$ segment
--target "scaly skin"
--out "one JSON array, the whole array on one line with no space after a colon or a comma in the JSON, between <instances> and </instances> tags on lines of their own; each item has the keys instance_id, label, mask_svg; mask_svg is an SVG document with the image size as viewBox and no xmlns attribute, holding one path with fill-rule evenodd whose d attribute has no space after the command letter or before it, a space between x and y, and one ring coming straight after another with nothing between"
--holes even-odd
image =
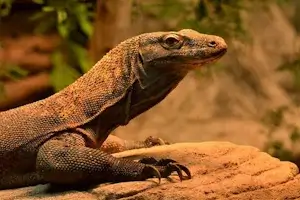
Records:
<instances>
[{"instance_id":1,"label":"scaly skin","mask_svg":"<svg viewBox=\"0 0 300 200\"><path fill-rule=\"evenodd\" d=\"M71 185L94 183L143 180L153 177L167 177L173 172L177 172L182 179L182 169L190 177L189 169L171 160L165 160L157 161L153 159L144 159L139 162L123 159L118 159L105 152L101 151L101 146L112 130L122 125L126 125L132 119L146 111L164 99L186 75L189 71L217 60L226 52L227 46L224 40L217 36L201 34L192 30L182 30L178 32L158 32L142 34L124 41L113 49L106 55L89 71L72 84L61 91L43 100L0 113L0 189L20 187L44 183Z\"/></svg>"}]
</instances>

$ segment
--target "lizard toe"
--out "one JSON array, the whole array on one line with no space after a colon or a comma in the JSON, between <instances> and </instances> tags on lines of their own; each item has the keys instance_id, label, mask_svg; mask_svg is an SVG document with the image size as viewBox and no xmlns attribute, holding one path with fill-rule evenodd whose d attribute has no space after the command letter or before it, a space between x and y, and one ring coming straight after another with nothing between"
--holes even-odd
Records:
<instances>
[{"instance_id":1,"label":"lizard toe","mask_svg":"<svg viewBox=\"0 0 300 200\"><path fill-rule=\"evenodd\" d=\"M175 163L170 163L166 166L168 170L170 170L171 173L176 171L178 175L178 176L180 179L181 182L183 179L183 175L181 171L181 168Z\"/></svg>"},{"instance_id":2,"label":"lizard toe","mask_svg":"<svg viewBox=\"0 0 300 200\"><path fill-rule=\"evenodd\" d=\"M138 162L145 164L149 164L157 166L165 166L170 163L177 163L177 161L174 161L176 160L165 158L167 159L162 159L158 160L153 157L145 157L141 159Z\"/></svg>"},{"instance_id":3,"label":"lizard toe","mask_svg":"<svg viewBox=\"0 0 300 200\"><path fill-rule=\"evenodd\" d=\"M180 170L184 171L187 176L187 179L191 179L192 178L190 170L185 166L177 163L176 165L180 168Z\"/></svg>"},{"instance_id":4,"label":"lizard toe","mask_svg":"<svg viewBox=\"0 0 300 200\"><path fill-rule=\"evenodd\" d=\"M160 172L155 166L151 165L145 165L145 166L142 173L145 176L143 177L151 178L155 177L158 178L158 183L159 185L161 183L161 179L162 177Z\"/></svg>"},{"instance_id":5,"label":"lizard toe","mask_svg":"<svg viewBox=\"0 0 300 200\"><path fill-rule=\"evenodd\" d=\"M158 159L157 161L154 157L145 157L141 159L138 161L140 163L152 165L156 165L158 163Z\"/></svg>"},{"instance_id":6,"label":"lizard toe","mask_svg":"<svg viewBox=\"0 0 300 200\"><path fill-rule=\"evenodd\" d=\"M159 166L165 166L169 164L170 163L176 163L178 162L172 159L166 158L163 159L161 159L157 161L156 165Z\"/></svg>"},{"instance_id":7,"label":"lizard toe","mask_svg":"<svg viewBox=\"0 0 300 200\"><path fill-rule=\"evenodd\" d=\"M154 167L155 169L159 171L161 176L165 178L169 176L172 173L176 171L181 181L185 179L191 179L191 173L189 169L185 166L172 159L167 158L158 160L153 157L144 157L137 162L141 163L146 164L146 165ZM186 177L183 176L182 171L186 174ZM151 176L154 175L150 173L149 175Z\"/></svg>"},{"instance_id":8,"label":"lizard toe","mask_svg":"<svg viewBox=\"0 0 300 200\"><path fill-rule=\"evenodd\" d=\"M166 141L165 142L162 138L150 136L147 138L146 138L144 142L147 147L159 146L164 145L169 145L170 143Z\"/></svg>"},{"instance_id":9,"label":"lizard toe","mask_svg":"<svg viewBox=\"0 0 300 200\"><path fill-rule=\"evenodd\" d=\"M170 159L168 163L166 165L162 166L157 166L160 170L160 172L164 178L165 178L171 175L171 173L176 172L178 175L180 179L180 181L188 179L191 179L191 173L189 169L185 166L174 161ZM183 171L186 175L187 176L183 176L183 172L182 174ZM167 158L166 160L168 160Z\"/></svg>"}]
</instances>

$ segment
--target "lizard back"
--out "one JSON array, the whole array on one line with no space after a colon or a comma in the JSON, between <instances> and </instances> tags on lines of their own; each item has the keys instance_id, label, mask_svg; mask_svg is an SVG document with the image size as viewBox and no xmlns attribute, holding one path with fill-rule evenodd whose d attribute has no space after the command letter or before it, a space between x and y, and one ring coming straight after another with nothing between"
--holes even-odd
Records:
<instances>
[{"instance_id":1,"label":"lizard back","mask_svg":"<svg viewBox=\"0 0 300 200\"><path fill-rule=\"evenodd\" d=\"M101 60L96 63L94 67L72 84L61 91L45 99L13 109L6 111L0 113L0 157L1 159L10 153L14 153L19 150L25 151L29 148L34 149L56 133L77 127L89 122L103 112L107 108L113 105L126 95L127 89L131 86L134 81L134 77L130 68L133 59L132 55L138 50L134 42L136 38L132 38L123 42L106 54Z\"/></svg>"}]
</instances>

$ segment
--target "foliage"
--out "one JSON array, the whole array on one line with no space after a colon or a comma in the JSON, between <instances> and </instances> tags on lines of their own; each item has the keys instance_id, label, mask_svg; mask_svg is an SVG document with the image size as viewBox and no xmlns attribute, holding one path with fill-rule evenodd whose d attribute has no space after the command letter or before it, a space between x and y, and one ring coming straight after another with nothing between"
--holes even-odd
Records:
<instances>
[{"instance_id":1,"label":"foliage","mask_svg":"<svg viewBox=\"0 0 300 200\"><path fill-rule=\"evenodd\" d=\"M14 0L0 0L0 17L3 16L1 17L9 15L11 8L12 4Z\"/></svg>"},{"instance_id":2,"label":"foliage","mask_svg":"<svg viewBox=\"0 0 300 200\"><path fill-rule=\"evenodd\" d=\"M38 34L43 34L52 31L56 31L62 39L61 45L57 48L51 57L53 68L51 75L52 84L54 87L55 91L59 91L76 80L81 74L87 72L92 65L86 48L85 47L86 43L93 33L92 21L94 13L92 9L93 5L90 3L74 0L63 1L59 0L31 0L35 3L40 5L41 9L32 15L30 20L36 21L37 25L34 32ZM11 7L12 7L13 0L0 0L1 9L0 16L7 16Z\"/></svg>"},{"instance_id":3,"label":"foliage","mask_svg":"<svg viewBox=\"0 0 300 200\"><path fill-rule=\"evenodd\" d=\"M299 59L298 57L293 60L288 60L286 61L277 68L278 71L290 71L293 76L294 84L293 89L298 92L300 92L300 57Z\"/></svg>"},{"instance_id":4,"label":"foliage","mask_svg":"<svg viewBox=\"0 0 300 200\"><path fill-rule=\"evenodd\" d=\"M78 78L80 74L74 68L70 67L64 58L62 52L58 51L56 51L52 54L51 58L54 69L52 72L51 76L51 80L54 87L58 90L62 89L67 86L73 82Z\"/></svg>"},{"instance_id":5,"label":"foliage","mask_svg":"<svg viewBox=\"0 0 300 200\"><path fill-rule=\"evenodd\" d=\"M299 163L298 159L300 155L297 153L296 148L298 145L300 141L300 129L296 125L288 123L284 118L284 114L288 111L288 108L283 106L273 110L271 110L267 112L262 120L263 124L267 125L268 131L268 132L267 136L268 140L265 144L264 149L264 151L281 160L286 161L293 161L291 162ZM282 126L288 127L291 131L289 133L289 137L291 144L291 148L287 148L284 143L280 140L276 139L274 139L274 135L275 131L279 129Z\"/></svg>"},{"instance_id":6,"label":"foliage","mask_svg":"<svg viewBox=\"0 0 300 200\"><path fill-rule=\"evenodd\" d=\"M286 88L288 93L290 94L292 99L297 106L299 106L300 104L300 94L299 96L300 88L300 49L298 49L298 51L291 57L292 56L286 57L286 58L281 65L276 68L280 72L284 71L289 72L292 76L293 80L293 84L291 88ZM291 23L292 23L295 29L299 33L300 28L299 24L300 16L298 11L300 11L300 1L284 0L280 1L285 3L290 2L294 2L291 4L295 10L294 15L290 16Z\"/></svg>"},{"instance_id":7,"label":"foliage","mask_svg":"<svg viewBox=\"0 0 300 200\"><path fill-rule=\"evenodd\" d=\"M28 73L29 72L23 69L17 65L6 65L2 64L0 70L0 79L5 79L16 80L25 77Z\"/></svg>"},{"instance_id":8,"label":"foliage","mask_svg":"<svg viewBox=\"0 0 300 200\"><path fill-rule=\"evenodd\" d=\"M35 3L43 5L41 11L32 16L33 21L34 20L42 19L46 19L50 22L46 23L40 23L37 29L38 32L43 32L55 25L60 36L64 39L68 39L73 31L78 31L78 27L84 33L88 36L91 36L92 32L92 28L91 19L94 13L89 10L93 4L87 3L83 3L77 0L59 1L61 0L48 0L46 4L43 0L33 0Z\"/></svg>"},{"instance_id":9,"label":"foliage","mask_svg":"<svg viewBox=\"0 0 300 200\"><path fill-rule=\"evenodd\" d=\"M38 4L42 4L42 10L34 14L31 19L39 22L39 23L35 31L38 33L43 33L50 30L55 29L63 40L59 48L55 51L51 57L51 60L53 64L53 68L51 76L52 83L56 91L59 91L76 80L81 74L87 72L92 65L85 46L78 41L78 37L84 37L90 38L93 30L92 25L92 21L93 13L91 9L92 4L88 3L84 3L77 0L59 1L61 0L48 0L46 4L44 0L33 0ZM49 23L43 23L45 19ZM77 33L81 32L84 36ZM75 68L79 65L79 69ZM62 56L65 54L69 56Z\"/></svg>"},{"instance_id":10,"label":"foliage","mask_svg":"<svg viewBox=\"0 0 300 200\"><path fill-rule=\"evenodd\" d=\"M295 147L299 146L300 138L300 128L293 124L288 123L284 118L284 113L289 109L283 108L277 108L276 110L268 112L265 119L269 119L265 125L267 125L269 131L268 136L268 140L265 146L265 151L281 160L285 160L293 162L300 166L300 155L297 148ZM300 98L299 94L300 90L300 56L299 52L291 59L290 57L285 59L285 60L277 69L278 72L287 71L292 75L293 79L293 83L292 88L286 88L291 98L294 102L296 106L300 106ZM274 139L273 136L275 132L281 126L290 127L289 137L291 145L291 148L287 148L285 144L282 141ZM299 31L299 13L300 5L299 1L285 0L277 0L277 4L278 3L283 6L287 5L287 3L294 3L289 5L295 6L296 11L294 16L292 16L291 22L293 23L296 30Z\"/></svg>"},{"instance_id":11,"label":"foliage","mask_svg":"<svg viewBox=\"0 0 300 200\"><path fill-rule=\"evenodd\" d=\"M196 1L170 0L162 0L158 1L146 2L140 3L139 8L141 11L141 13L145 13L161 20L172 21L173 26L169 29L180 28L191 28L203 32L210 34L216 34L220 35L224 37L235 37L244 38L246 34L245 30L243 26L243 22L241 12L242 11L248 8L248 0L231 1L233 0L200 0Z\"/></svg>"},{"instance_id":12,"label":"foliage","mask_svg":"<svg viewBox=\"0 0 300 200\"><path fill-rule=\"evenodd\" d=\"M81 74L87 71L92 65L85 47L86 42L89 40L93 31L92 22L94 12L93 8L96 1L92 1L70 0L66 1L56 0L31 0L41 6L41 10L31 16L31 20L37 21L36 33L44 33L48 31L56 31L63 38L62 43L54 53L52 59L57 58L58 53L69 56L59 56L63 59L51 60L54 66L52 74L53 85L56 91L60 90L64 87L71 83ZM191 28L199 31L211 34L217 34L226 37L232 38L232 37L245 39L247 36L243 26L243 21L240 13L250 5L247 0L241 0L237 1L229 0L199 0L195 1L187 0L160 0L158 1L134 1L135 15L139 10L139 13L150 15L160 21L168 21L168 24L174 24L168 29L181 28ZM0 16L7 16L12 6L13 0L0 0L0 5L1 9ZM209 74L217 69L223 68L215 65L206 72L200 71L196 74L202 75ZM60 66L65 66L67 72L65 76L58 76L58 72L62 70ZM283 1L277 0L279 2L287 2L288 0Z\"/></svg>"},{"instance_id":13,"label":"foliage","mask_svg":"<svg viewBox=\"0 0 300 200\"><path fill-rule=\"evenodd\" d=\"M28 72L17 65L3 64L1 64L0 69L0 80L14 80L18 80L19 79L27 76ZM5 96L4 89L4 83L1 81L0 82L0 97L4 97Z\"/></svg>"},{"instance_id":14,"label":"foliage","mask_svg":"<svg viewBox=\"0 0 300 200\"><path fill-rule=\"evenodd\" d=\"M284 71L289 72L292 76L292 84L293 84L290 88L286 88L286 90L289 94L295 105L299 106L300 104L300 94L299 96L300 88L300 55L298 52L293 59L286 59L277 69L278 72Z\"/></svg>"}]
</instances>

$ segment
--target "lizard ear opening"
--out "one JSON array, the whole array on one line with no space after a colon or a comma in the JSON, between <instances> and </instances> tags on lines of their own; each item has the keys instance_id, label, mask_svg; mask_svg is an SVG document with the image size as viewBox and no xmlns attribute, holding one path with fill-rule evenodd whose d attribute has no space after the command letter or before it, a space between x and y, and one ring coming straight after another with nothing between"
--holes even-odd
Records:
<instances>
[{"instance_id":1,"label":"lizard ear opening","mask_svg":"<svg viewBox=\"0 0 300 200\"><path fill-rule=\"evenodd\" d=\"M155 68L147 67L143 61L143 58L141 54L139 53L138 53L133 62L132 64L131 62L132 69L135 76L139 82L141 88L144 89L148 87L154 83L159 77L159 72Z\"/></svg>"}]
</instances>

